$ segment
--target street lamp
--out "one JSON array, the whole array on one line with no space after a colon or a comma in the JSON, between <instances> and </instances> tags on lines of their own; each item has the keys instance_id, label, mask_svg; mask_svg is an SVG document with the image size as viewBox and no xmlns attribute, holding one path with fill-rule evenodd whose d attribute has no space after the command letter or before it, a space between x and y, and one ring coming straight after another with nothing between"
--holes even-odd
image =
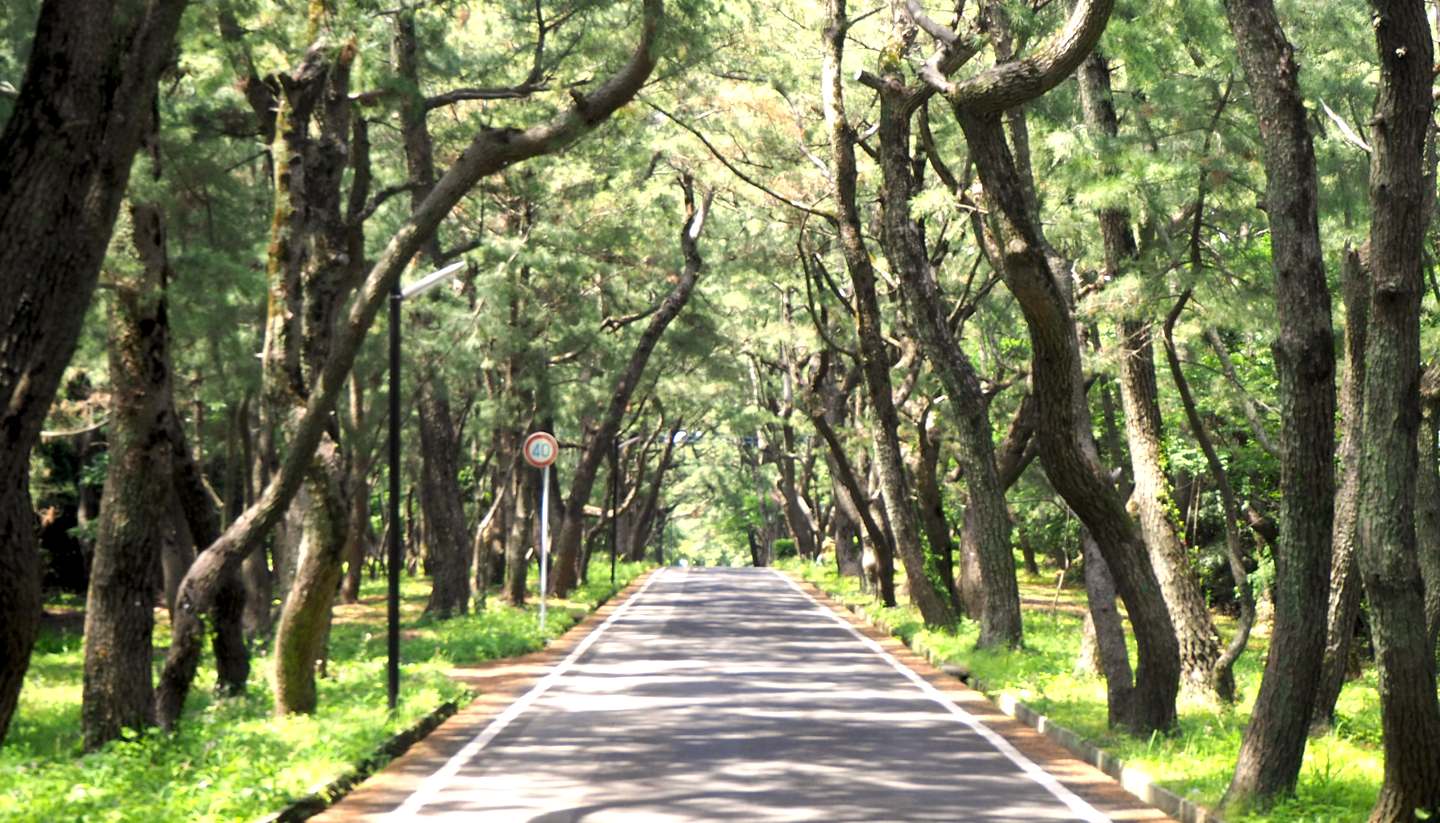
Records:
<instances>
[{"instance_id":1,"label":"street lamp","mask_svg":"<svg viewBox=\"0 0 1440 823\"><path fill-rule=\"evenodd\" d=\"M612 443L610 484L611 482L611 506L610 539L611 547L610 582L613 588L616 578L617 534L619 495L618 470L620 453L624 449L641 438L635 435L622 443L617 438Z\"/></svg>"},{"instance_id":2,"label":"street lamp","mask_svg":"<svg viewBox=\"0 0 1440 823\"><path fill-rule=\"evenodd\" d=\"M463 259L431 273L403 289L397 280L390 293L389 330L389 497L388 502L390 522L388 549L387 664L388 706L392 711L397 707L399 686L400 631L399 627L400 569L403 558L399 513L400 485L400 434L401 422L400 399L401 303L408 298L421 296L464 267Z\"/></svg>"}]
</instances>

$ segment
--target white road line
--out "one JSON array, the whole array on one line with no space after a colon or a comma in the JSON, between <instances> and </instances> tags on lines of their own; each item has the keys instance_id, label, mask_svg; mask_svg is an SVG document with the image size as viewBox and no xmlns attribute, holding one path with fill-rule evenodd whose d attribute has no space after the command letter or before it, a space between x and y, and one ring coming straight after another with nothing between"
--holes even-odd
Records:
<instances>
[{"instance_id":1,"label":"white road line","mask_svg":"<svg viewBox=\"0 0 1440 823\"><path fill-rule=\"evenodd\" d=\"M431 803L460 770L555 683L633 603L637 601L653 583L664 575L666 570L662 569L651 576L641 588L577 645L575 649L527 692L492 721L439 769L427 777L416 790L399 806L381 819L392 820L407 820L416 816L423 807Z\"/></svg>"},{"instance_id":2,"label":"white road line","mask_svg":"<svg viewBox=\"0 0 1440 823\"><path fill-rule=\"evenodd\" d=\"M861 633L851 624L828 607L817 600L786 575L772 569L773 573L812 603L815 607L844 628L911 682L923 693L937 703L1007 757L1029 777L1046 789L1073 812L1090 823L1113 823L1113 821L1075 794L1019 751L1007 740L947 697L932 685L887 652L877 642Z\"/></svg>"}]
</instances>

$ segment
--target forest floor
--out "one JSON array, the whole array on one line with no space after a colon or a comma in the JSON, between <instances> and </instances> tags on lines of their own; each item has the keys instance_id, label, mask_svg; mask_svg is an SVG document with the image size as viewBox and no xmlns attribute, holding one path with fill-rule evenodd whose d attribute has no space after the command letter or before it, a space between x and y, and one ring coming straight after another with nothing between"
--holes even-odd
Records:
<instances>
[{"instance_id":1,"label":"forest floor","mask_svg":"<svg viewBox=\"0 0 1440 823\"><path fill-rule=\"evenodd\" d=\"M401 703L393 715L386 710L384 673L386 662L384 580L366 580L359 604L337 606L327 676L319 682L320 708L314 716L274 717L270 681L272 659L266 650L252 660L251 686L244 696L223 699L210 692L215 676L208 650L177 734L146 733L115 742L91 754L81 754L80 718L83 654L81 626L73 617L79 607L74 597L47 602L47 612L60 616L46 621L26 678L18 711L0 753L0 818L7 821L220 820L252 819L275 811L373 757L383 743L449 701L464 705L471 687L449 675L453 668L537 651L642 572L646 564L621 564L613 590L609 582L608 561L568 600L550 600L546 631L541 634L533 604L522 610L503 605L492 596L485 612L437 622L421 616L430 586L424 578L406 578L402 585L403 657ZM168 613L158 608L154 642L157 671L169 641Z\"/></svg>"},{"instance_id":2,"label":"forest floor","mask_svg":"<svg viewBox=\"0 0 1440 823\"><path fill-rule=\"evenodd\" d=\"M1187 689L1181 693L1179 730L1173 735L1139 739L1111 731L1107 726L1104 682L1098 677L1073 671L1082 633L1085 593L1078 578L1057 589L1055 575L1032 576L1017 569L1024 608L1025 648L1022 652L977 651L978 624L967 620L954 634L925 629L915 609L903 600L898 608L886 609L860 590L857 578L839 576L833 566L788 560L784 565L847 605L856 604L894 628L895 635L916 648L929 648L938 659L966 666L990 696L1009 694L1153 777L1154 782L1201 805L1214 809L1228 784L1259 685L1269 639L1269 623L1259 623L1235 669L1240 701L1231 708ZM1347 683L1337 706L1337 726L1331 734L1310 739L1296 797L1262 814L1226 817L1230 823L1348 823L1365 820L1377 794L1383 774L1380 718L1374 670L1369 668L1359 678ZM1220 614L1216 619L1225 640L1233 630L1233 621Z\"/></svg>"}]
</instances>

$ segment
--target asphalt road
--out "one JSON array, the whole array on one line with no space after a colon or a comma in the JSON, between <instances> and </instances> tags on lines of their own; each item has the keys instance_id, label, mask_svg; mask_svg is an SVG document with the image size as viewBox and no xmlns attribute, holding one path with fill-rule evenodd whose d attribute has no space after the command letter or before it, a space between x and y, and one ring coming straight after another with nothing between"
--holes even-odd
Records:
<instances>
[{"instance_id":1,"label":"asphalt road","mask_svg":"<svg viewBox=\"0 0 1440 823\"><path fill-rule=\"evenodd\" d=\"M959 821L1108 820L997 736L780 575L759 569L670 569L658 574L566 659L421 785L390 817L557 823L569 821Z\"/></svg>"}]
</instances>

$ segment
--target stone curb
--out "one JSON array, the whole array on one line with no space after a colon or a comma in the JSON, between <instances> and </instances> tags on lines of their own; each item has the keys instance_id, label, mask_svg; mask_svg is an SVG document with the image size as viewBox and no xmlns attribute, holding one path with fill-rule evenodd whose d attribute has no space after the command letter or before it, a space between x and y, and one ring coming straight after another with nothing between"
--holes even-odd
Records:
<instances>
[{"instance_id":1,"label":"stone curb","mask_svg":"<svg viewBox=\"0 0 1440 823\"><path fill-rule=\"evenodd\" d=\"M1077 733L1057 723L1011 696L1004 694L995 695L965 668L944 660L930 648L909 641L906 645L932 665L987 696L1002 712L1042 734L1077 758L1093 766L1116 780L1124 790L1136 798L1161 810L1182 823L1225 823L1218 814L1154 783L1150 776L1090 742ZM885 621L872 617L858 604L843 604L830 593L816 587L836 605L853 613L864 622L904 642Z\"/></svg>"},{"instance_id":2,"label":"stone curb","mask_svg":"<svg viewBox=\"0 0 1440 823\"><path fill-rule=\"evenodd\" d=\"M257 819L254 823L298 823L319 814L338 802L364 781L402 755L412 746L427 736L458 711L458 704L448 701L423 717L413 725L399 732L380 745L373 753L333 780L315 785L304 795L290 802L279 810ZM546 648L561 642L578 629L588 633L592 622L586 619L596 614L613 599L629 593L655 571L651 569L643 572L628 584L602 599L562 635L546 643Z\"/></svg>"}]
</instances>

